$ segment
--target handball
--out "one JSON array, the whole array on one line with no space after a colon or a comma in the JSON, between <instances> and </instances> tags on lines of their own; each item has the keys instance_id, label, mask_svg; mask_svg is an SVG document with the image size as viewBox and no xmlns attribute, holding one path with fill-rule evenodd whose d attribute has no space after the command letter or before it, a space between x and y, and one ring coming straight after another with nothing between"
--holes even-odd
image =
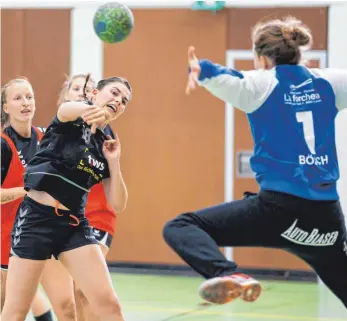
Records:
<instances>
[{"instance_id":1,"label":"handball","mask_svg":"<svg viewBox=\"0 0 347 321\"><path fill-rule=\"evenodd\" d=\"M100 6L97 10L94 16L93 23L95 32L98 37L103 41L107 43L115 43L124 41L130 34L133 28L134 22L133 14L130 9L126 6L120 3L112 2Z\"/></svg>"}]
</instances>

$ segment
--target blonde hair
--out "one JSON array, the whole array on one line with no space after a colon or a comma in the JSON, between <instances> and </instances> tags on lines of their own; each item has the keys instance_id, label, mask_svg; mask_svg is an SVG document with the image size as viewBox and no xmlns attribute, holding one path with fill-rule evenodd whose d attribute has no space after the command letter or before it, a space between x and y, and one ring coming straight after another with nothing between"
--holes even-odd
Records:
<instances>
[{"instance_id":1,"label":"blonde hair","mask_svg":"<svg viewBox=\"0 0 347 321\"><path fill-rule=\"evenodd\" d=\"M1 92L1 129L6 128L4 127L8 126L9 122L10 119L9 114L6 113L3 108L4 105L7 101L7 90L12 84L17 83L28 83L31 87L31 84L27 78L20 76L20 77L13 79L9 81L2 87Z\"/></svg>"},{"instance_id":2,"label":"blonde hair","mask_svg":"<svg viewBox=\"0 0 347 321\"><path fill-rule=\"evenodd\" d=\"M87 80L85 86L89 83L89 82L93 84L93 88L97 87L96 86L96 82L90 77L90 74L77 74L70 77L66 76L66 80L62 86L62 88L59 95L58 102L58 106L60 106L65 100L65 96L66 94L69 90L74 81L75 80L79 78L83 78Z\"/></svg>"},{"instance_id":3,"label":"blonde hair","mask_svg":"<svg viewBox=\"0 0 347 321\"><path fill-rule=\"evenodd\" d=\"M301 60L301 53L302 49L309 49L312 45L313 40L310 29L299 20L291 16L289 16L282 19L276 19L257 23L253 29L253 33L252 38L254 46L254 49L258 56L265 56L271 59L275 65L286 64L290 64L292 65L299 64Z\"/></svg>"}]
</instances>

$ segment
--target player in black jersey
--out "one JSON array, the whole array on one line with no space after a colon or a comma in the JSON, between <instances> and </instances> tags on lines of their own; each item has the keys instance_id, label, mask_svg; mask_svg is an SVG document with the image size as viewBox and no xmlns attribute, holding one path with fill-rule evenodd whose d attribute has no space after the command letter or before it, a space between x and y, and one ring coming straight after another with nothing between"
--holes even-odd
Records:
<instances>
[{"instance_id":1,"label":"player in black jersey","mask_svg":"<svg viewBox=\"0 0 347 321\"><path fill-rule=\"evenodd\" d=\"M15 225L12 232L11 267L8 276L9 299L4 304L3 319L7 321L16 321L23 320L29 308L33 295L46 261L53 255L61 261L78 284L90 303L95 314L106 321L123 321L124 319L118 299L113 287L106 263L88 222L84 216L85 202L89 189L102 180L109 205L117 212L123 211L127 201L127 190L120 170L120 146L117 134L115 139L109 139L102 130L106 124L120 116L124 111L131 97L131 88L128 82L121 78L113 77L99 81L92 98L92 105L88 102L66 102L59 107L57 115L48 128L34 157L29 161L25 175L25 188L28 193L18 210ZM22 280L18 285L17 279Z\"/></svg>"},{"instance_id":2,"label":"player in black jersey","mask_svg":"<svg viewBox=\"0 0 347 321\"><path fill-rule=\"evenodd\" d=\"M35 101L33 89L29 81L24 78L18 78L12 80L5 84L1 92L1 126L2 130L1 135L1 282L1 310L4 304L6 293L6 284L11 238L11 232L16 212L18 207L26 193L24 189L23 174L28 161L34 156L40 139L42 134L38 129L32 126L32 122L35 112ZM52 320L52 315L47 300L41 291L37 290L31 305L31 309L36 321L48 321Z\"/></svg>"},{"instance_id":3,"label":"player in black jersey","mask_svg":"<svg viewBox=\"0 0 347 321\"><path fill-rule=\"evenodd\" d=\"M83 321L84 317L81 308L81 304L78 304L77 296L74 292L74 283L71 276L61 262L53 257L52 259L48 260L43 271L41 279L41 283L52 305L58 320L63 321L74 321L76 320ZM78 74L73 76L63 84L61 92L59 96L58 105L59 106L67 100L72 101L79 101L87 99L90 99L93 91L96 87L96 83L91 77L87 83L86 82L87 75L83 74ZM103 131L108 134L107 130L108 126Z\"/></svg>"},{"instance_id":4,"label":"player in black jersey","mask_svg":"<svg viewBox=\"0 0 347 321\"><path fill-rule=\"evenodd\" d=\"M90 311L89 304L84 295L74 283L72 278L60 261L53 258L46 263L41 279L41 282L48 297L59 320L64 321L73 321L77 317L77 321L90 320L99 320L99 318L94 316L93 311ZM70 77L63 85L59 96L58 105L59 106L66 101L79 101L90 98L94 89L96 88L96 82L91 77L86 84L87 74L77 74ZM88 196L85 214L94 233L95 237L99 243L106 238L95 234L95 227L90 219L90 211L88 214L88 208L92 196L94 196L96 202L102 207L104 194L103 187L93 186ZM109 125L104 128L104 132L108 135L115 137ZM108 216L102 213L102 222L109 220ZM107 247L100 246L105 257L107 253ZM105 233L100 235L104 236Z\"/></svg>"}]
</instances>

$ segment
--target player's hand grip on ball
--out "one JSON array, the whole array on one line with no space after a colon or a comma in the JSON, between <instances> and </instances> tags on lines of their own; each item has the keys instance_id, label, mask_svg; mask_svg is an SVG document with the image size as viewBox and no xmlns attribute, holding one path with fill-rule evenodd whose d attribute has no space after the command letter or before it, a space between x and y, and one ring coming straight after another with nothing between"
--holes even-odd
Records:
<instances>
[{"instance_id":1,"label":"player's hand grip on ball","mask_svg":"<svg viewBox=\"0 0 347 321\"><path fill-rule=\"evenodd\" d=\"M195 47L191 46L188 49L188 59L189 73L188 80L186 88L186 95L190 94L190 91L195 89L197 84L198 84L198 80L200 73L201 70L199 61L195 53Z\"/></svg>"}]
</instances>

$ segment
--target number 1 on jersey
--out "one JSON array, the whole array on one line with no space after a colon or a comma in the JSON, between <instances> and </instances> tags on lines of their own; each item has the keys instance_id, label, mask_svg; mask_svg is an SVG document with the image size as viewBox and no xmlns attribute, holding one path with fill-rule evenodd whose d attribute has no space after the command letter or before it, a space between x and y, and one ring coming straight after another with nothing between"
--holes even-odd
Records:
<instances>
[{"instance_id":1,"label":"number 1 on jersey","mask_svg":"<svg viewBox=\"0 0 347 321\"><path fill-rule=\"evenodd\" d=\"M313 116L312 111L307 111L303 112L297 112L296 115L297 121L303 123L304 138L309 149L311 154L316 154L315 147L315 136L314 127Z\"/></svg>"}]
</instances>

